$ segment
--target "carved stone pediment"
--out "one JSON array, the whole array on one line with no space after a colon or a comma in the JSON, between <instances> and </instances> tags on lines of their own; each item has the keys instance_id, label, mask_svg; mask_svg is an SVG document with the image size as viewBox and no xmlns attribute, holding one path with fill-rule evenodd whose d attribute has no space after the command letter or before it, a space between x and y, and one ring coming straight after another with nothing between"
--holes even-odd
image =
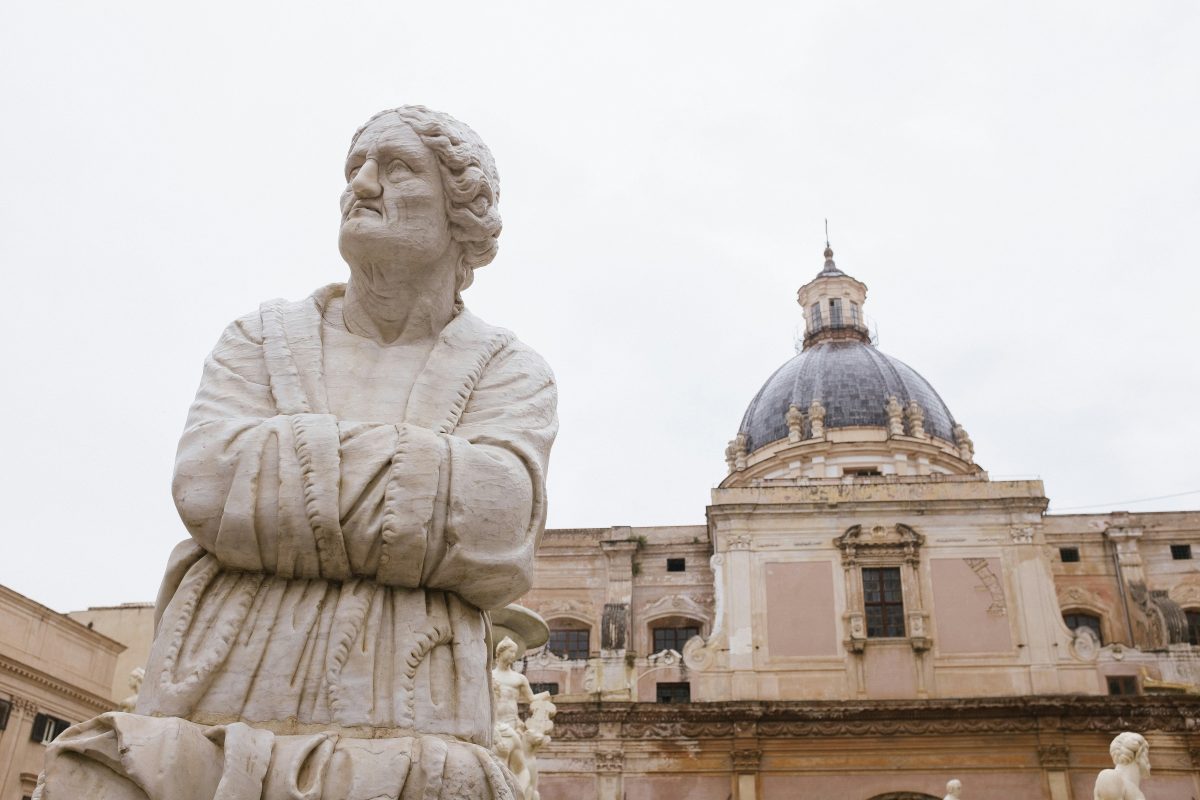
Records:
<instances>
[{"instance_id":1,"label":"carved stone pediment","mask_svg":"<svg viewBox=\"0 0 1200 800\"><path fill-rule=\"evenodd\" d=\"M897 524L891 526L876 525L869 527L858 525L852 526L833 541L841 552L843 565L847 567L877 563L895 564L900 563L917 564L919 548L925 543L925 537L907 525Z\"/></svg>"},{"instance_id":2,"label":"carved stone pediment","mask_svg":"<svg viewBox=\"0 0 1200 800\"><path fill-rule=\"evenodd\" d=\"M642 608L639 615L644 621L667 615L677 615L692 618L706 622L711 621L712 617L711 604L713 599L709 596L703 596L696 598L681 594L673 594L664 596Z\"/></svg>"}]
</instances>

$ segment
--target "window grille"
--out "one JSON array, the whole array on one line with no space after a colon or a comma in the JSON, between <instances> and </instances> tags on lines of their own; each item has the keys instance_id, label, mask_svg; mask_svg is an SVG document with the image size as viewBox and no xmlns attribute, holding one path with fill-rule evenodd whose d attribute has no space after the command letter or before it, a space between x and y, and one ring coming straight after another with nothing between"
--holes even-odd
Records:
<instances>
[{"instance_id":1,"label":"window grille","mask_svg":"<svg viewBox=\"0 0 1200 800\"><path fill-rule=\"evenodd\" d=\"M1064 623L1073 631L1083 627L1088 628L1094 632L1097 640L1100 644L1104 644L1103 637L1101 631L1101 623L1099 617L1091 614L1076 612L1063 614Z\"/></svg>"},{"instance_id":2,"label":"window grille","mask_svg":"<svg viewBox=\"0 0 1200 800\"><path fill-rule=\"evenodd\" d=\"M661 704L684 703L690 703L690 683L686 682L661 682L656 684L656 702Z\"/></svg>"},{"instance_id":3,"label":"window grille","mask_svg":"<svg viewBox=\"0 0 1200 800\"><path fill-rule=\"evenodd\" d=\"M865 612L868 638L905 637L905 631L903 597L900 568L862 568Z\"/></svg>"},{"instance_id":4,"label":"window grille","mask_svg":"<svg viewBox=\"0 0 1200 800\"><path fill-rule=\"evenodd\" d=\"M590 651L590 631L573 629L551 629L547 649L556 655L572 659L587 659Z\"/></svg>"},{"instance_id":5,"label":"window grille","mask_svg":"<svg viewBox=\"0 0 1200 800\"><path fill-rule=\"evenodd\" d=\"M684 626L682 627L662 627L653 629L653 645L652 652L657 653L667 649L682 653L685 643L692 638L699 635L699 626Z\"/></svg>"}]
</instances>

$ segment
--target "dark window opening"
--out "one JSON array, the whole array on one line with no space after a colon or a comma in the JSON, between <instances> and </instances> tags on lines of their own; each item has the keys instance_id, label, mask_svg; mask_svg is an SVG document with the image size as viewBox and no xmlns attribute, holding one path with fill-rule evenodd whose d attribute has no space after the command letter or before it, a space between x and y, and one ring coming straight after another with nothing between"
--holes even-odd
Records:
<instances>
[{"instance_id":1,"label":"dark window opening","mask_svg":"<svg viewBox=\"0 0 1200 800\"><path fill-rule=\"evenodd\" d=\"M681 627L662 627L653 629L653 652L657 653L667 649L682 653L685 643L692 638L699 635L699 628L695 626L685 626Z\"/></svg>"},{"instance_id":2,"label":"dark window opening","mask_svg":"<svg viewBox=\"0 0 1200 800\"><path fill-rule=\"evenodd\" d=\"M1082 627L1090 629L1095 635L1098 642L1103 645L1104 641L1101 631L1101 623L1099 617L1086 613L1072 612L1063 615L1064 621L1068 628L1074 631Z\"/></svg>"},{"instance_id":3,"label":"dark window opening","mask_svg":"<svg viewBox=\"0 0 1200 800\"><path fill-rule=\"evenodd\" d=\"M1059 549L1061 561L1064 563L1074 563L1080 561L1080 553L1078 547L1060 547Z\"/></svg>"},{"instance_id":4,"label":"dark window opening","mask_svg":"<svg viewBox=\"0 0 1200 800\"><path fill-rule=\"evenodd\" d=\"M1192 560L1192 552L1191 545L1187 544L1183 544L1181 545L1171 545L1170 549L1173 560Z\"/></svg>"},{"instance_id":5,"label":"dark window opening","mask_svg":"<svg viewBox=\"0 0 1200 800\"><path fill-rule=\"evenodd\" d=\"M559 684L556 682L531 682L530 685L531 692L535 695L543 692L547 692L552 695L557 695L559 692Z\"/></svg>"},{"instance_id":6,"label":"dark window opening","mask_svg":"<svg viewBox=\"0 0 1200 800\"><path fill-rule=\"evenodd\" d=\"M590 631L574 629L551 629L547 649L553 654L570 659L588 659L590 647Z\"/></svg>"},{"instance_id":7,"label":"dark window opening","mask_svg":"<svg viewBox=\"0 0 1200 800\"><path fill-rule=\"evenodd\" d=\"M1138 684L1136 676L1107 676L1108 695L1138 695Z\"/></svg>"},{"instance_id":8,"label":"dark window opening","mask_svg":"<svg viewBox=\"0 0 1200 800\"><path fill-rule=\"evenodd\" d=\"M823 325L821 309L819 303L813 303L810 308L810 317L811 329L815 331L821 329Z\"/></svg>"},{"instance_id":9,"label":"dark window opening","mask_svg":"<svg viewBox=\"0 0 1200 800\"><path fill-rule=\"evenodd\" d=\"M72 724L68 721L45 714L38 713L35 717L31 735L31 741L47 744L51 743L54 739Z\"/></svg>"},{"instance_id":10,"label":"dark window opening","mask_svg":"<svg viewBox=\"0 0 1200 800\"><path fill-rule=\"evenodd\" d=\"M669 682L667 683L661 682L656 684L656 703L664 704L679 703L690 703L690 683L686 682Z\"/></svg>"},{"instance_id":11,"label":"dark window opening","mask_svg":"<svg viewBox=\"0 0 1200 800\"><path fill-rule=\"evenodd\" d=\"M668 558L666 561L666 566L667 572L684 572L686 569L686 560L683 558Z\"/></svg>"},{"instance_id":12,"label":"dark window opening","mask_svg":"<svg viewBox=\"0 0 1200 800\"><path fill-rule=\"evenodd\" d=\"M11 701L7 700L0 700L0 730L6 729L12 706Z\"/></svg>"},{"instance_id":13,"label":"dark window opening","mask_svg":"<svg viewBox=\"0 0 1200 800\"><path fill-rule=\"evenodd\" d=\"M879 477L883 475L878 468L868 467L852 467L843 469L843 475L854 477Z\"/></svg>"},{"instance_id":14,"label":"dark window opening","mask_svg":"<svg viewBox=\"0 0 1200 800\"><path fill-rule=\"evenodd\" d=\"M842 327L842 308L840 299L835 298L830 300L830 313L831 325L834 327Z\"/></svg>"},{"instance_id":15,"label":"dark window opening","mask_svg":"<svg viewBox=\"0 0 1200 800\"><path fill-rule=\"evenodd\" d=\"M904 612L900 568L863 568L862 575L868 638L905 637Z\"/></svg>"},{"instance_id":16,"label":"dark window opening","mask_svg":"<svg viewBox=\"0 0 1200 800\"><path fill-rule=\"evenodd\" d=\"M1200 610L1185 610L1188 628L1188 640L1191 645L1200 645Z\"/></svg>"}]
</instances>

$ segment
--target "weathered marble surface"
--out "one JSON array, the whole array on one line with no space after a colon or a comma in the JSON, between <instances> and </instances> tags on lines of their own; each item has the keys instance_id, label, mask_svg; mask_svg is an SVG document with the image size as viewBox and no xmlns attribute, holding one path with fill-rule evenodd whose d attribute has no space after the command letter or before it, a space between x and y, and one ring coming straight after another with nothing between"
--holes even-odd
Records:
<instances>
[{"instance_id":1,"label":"weathered marble surface","mask_svg":"<svg viewBox=\"0 0 1200 800\"><path fill-rule=\"evenodd\" d=\"M173 487L177 506L190 536L172 555L159 597L157 631L134 712L107 714L71 729L48 748L41 800L67 798L305 798L514 798L522 793L494 753L485 610L502 607L527 591L545 518L545 469L557 426L554 378L541 358L507 331L489 325L462 308L461 292L494 256L500 227L497 174L490 153L473 131L452 118L420 107L404 107L376 115L355 134L347 160L339 247L351 270L349 283L327 286L301 302L271 301L228 325L209 358L179 446Z\"/></svg>"},{"instance_id":2,"label":"weathered marble surface","mask_svg":"<svg viewBox=\"0 0 1200 800\"><path fill-rule=\"evenodd\" d=\"M1140 787L1141 781L1150 775L1149 748L1147 741L1142 735L1135 732L1125 731L1114 738L1110 746L1110 754L1114 763L1114 768L1104 770L1099 773L1094 788L1094 800L1147 800Z\"/></svg>"}]
</instances>

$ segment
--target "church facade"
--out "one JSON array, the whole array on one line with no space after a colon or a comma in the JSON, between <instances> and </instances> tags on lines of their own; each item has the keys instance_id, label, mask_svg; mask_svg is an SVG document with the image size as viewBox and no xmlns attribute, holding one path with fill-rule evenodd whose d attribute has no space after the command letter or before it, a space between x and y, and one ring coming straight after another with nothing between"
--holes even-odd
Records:
<instances>
[{"instance_id":1,"label":"church facade","mask_svg":"<svg viewBox=\"0 0 1200 800\"><path fill-rule=\"evenodd\" d=\"M1108 743L1122 729L1147 734L1154 771L1146 792L1159 799L1200 797L1200 570L1200 512L1050 516L1043 484L1036 480L993 481L974 460L973 443L930 384L913 369L876 349L862 313L867 286L838 269L828 248L822 271L798 292L806 323L803 350L773 374L752 401L726 454L728 474L713 492L705 525L546 531L533 590L521 601L549 621L551 643L526 659L530 682L557 695L556 738L541 754L542 800L686 798L843 798L847 800L941 797L949 780L959 778L970 796L1085 800L1100 769L1110 766Z\"/></svg>"}]
</instances>

